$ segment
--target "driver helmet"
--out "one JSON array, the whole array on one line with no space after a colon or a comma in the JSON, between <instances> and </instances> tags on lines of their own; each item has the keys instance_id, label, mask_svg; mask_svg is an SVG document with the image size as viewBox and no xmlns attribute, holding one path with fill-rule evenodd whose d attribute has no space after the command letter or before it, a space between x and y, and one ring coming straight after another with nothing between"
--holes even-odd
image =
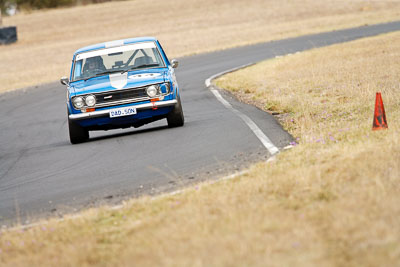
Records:
<instances>
[{"instance_id":1,"label":"driver helmet","mask_svg":"<svg viewBox=\"0 0 400 267\"><path fill-rule=\"evenodd\" d=\"M95 57L88 58L86 62L87 66L88 66L88 70L91 70L98 69L102 70L104 65L103 63L103 59L99 56L95 56Z\"/></svg>"}]
</instances>

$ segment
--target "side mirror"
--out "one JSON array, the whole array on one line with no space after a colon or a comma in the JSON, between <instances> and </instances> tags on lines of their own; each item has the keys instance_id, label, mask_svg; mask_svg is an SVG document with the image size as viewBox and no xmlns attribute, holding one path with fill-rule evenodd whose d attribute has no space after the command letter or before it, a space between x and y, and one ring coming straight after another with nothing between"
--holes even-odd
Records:
<instances>
[{"instance_id":1,"label":"side mirror","mask_svg":"<svg viewBox=\"0 0 400 267\"><path fill-rule=\"evenodd\" d=\"M171 64L173 68L177 68L179 64L179 63L176 59L172 59L171 62Z\"/></svg>"},{"instance_id":2,"label":"side mirror","mask_svg":"<svg viewBox=\"0 0 400 267\"><path fill-rule=\"evenodd\" d=\"M61 84L65 85L69 85L69 79L66 77L62 77L60 80Z\"/></svg>"}]
</instances>

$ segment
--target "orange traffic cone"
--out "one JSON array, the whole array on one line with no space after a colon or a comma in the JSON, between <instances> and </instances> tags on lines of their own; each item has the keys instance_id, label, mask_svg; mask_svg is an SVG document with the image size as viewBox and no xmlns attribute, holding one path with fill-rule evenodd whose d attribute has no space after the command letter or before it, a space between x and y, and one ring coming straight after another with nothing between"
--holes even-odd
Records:
<instances>
[{"instance_id":1,"label":"orange traffic cone","mask_svg":"<svg viewBox=\"0 0 400 267\"><path fill-rule=\"evenodd\" d=\"M375 111L374 113L373 128L371 129L376 130L387 129L388 127L387 123L386 118L384 107L382 99L381 94L380 92L377 92L376 95Z\"/></svg>"}]
</instances>

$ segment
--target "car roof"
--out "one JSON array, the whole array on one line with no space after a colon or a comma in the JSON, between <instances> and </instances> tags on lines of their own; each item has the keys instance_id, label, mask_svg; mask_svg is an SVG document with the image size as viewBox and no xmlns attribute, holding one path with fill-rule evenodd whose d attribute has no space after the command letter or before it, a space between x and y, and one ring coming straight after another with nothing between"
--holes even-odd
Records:
<instances>
[{"instance_id":1,"label":"car roof","mask_svg":"<svg viewBox=\"0 0 400 267\"><path fill-rule=\"evenodd\" d=\"M96 50L111 47L121 46L124 45L136 43L150 41L156 42L157 40L156 38L152 37L140 37L136 38L131 38L118 40L107 42L100 43L84 47L79 49L75 51L74 55L84 52Z\"/></svg>"}]
</instances>

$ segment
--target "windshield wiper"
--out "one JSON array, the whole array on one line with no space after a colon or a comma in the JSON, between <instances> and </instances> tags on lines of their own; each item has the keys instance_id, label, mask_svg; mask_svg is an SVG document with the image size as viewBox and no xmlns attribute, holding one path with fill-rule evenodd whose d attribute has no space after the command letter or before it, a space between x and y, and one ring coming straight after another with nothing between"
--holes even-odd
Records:
<instances>
[{"instance_id":1,"label":"windshield wiper","mask_svg":"<svg viewBox=\"0 0 400 267\"><path fill-rule=\"evenodd\" d=\"M146 67L155 67L160 65L157 63L153 63L151 64L144 64L137 66L132 67L125 70L121 72L122 74L129 71L136 69L138 69Z\"/></svg>"},{"instance_id":2,"label":"windshield wiper","mask_svg":"<svg viewBox=\"0 0 400 267\"><path fill-rule=\"evenodd\" d=\"M109 74L120 72L122 74L129 71L136 69L138 69L148 67L155 67L160 65L157 63L153 63L151 64L144 64L137 66L132 67L124 70L111 70L103 72L98 73L93 76L89 77L84 79L84 81L86 81L92 78L104 75Z\"/></svg>"},{"instance_id":3,"label":"windshield wiper","mask_svg":"<svg viewBox=\"0 0 400 267\"><path fill-rule=\"evenodd\" d=\"M92 76L84 79L80 79L83 80L86 82L86 81L95 77L98 77L96 76Z\"/></svg>"},{"instance_id":4,"label":"windshield wiper","mask_svg":"<svg viewBox=\"0 0 400 267\"><path fill-rule=\"evenodd\" d=\"M109 71L108 71L97 73L95 75L84 79L84 81L86 81L92 78L108 74L116 73L117 72L121 72L121 70L111 70Z\"/></svg>"},{"instance_id":5,"label":"windshield wiper","mask_svg":"<svg viewBox=\"0 0 400 267\"><path fill-rule=\"evenodd\" d=\"M99 76L103 75L110 74L118 72L121 72L121 70L111 70L103 72L102 72L95 74L95 76Z\"/></svg>"}]
</instances>

